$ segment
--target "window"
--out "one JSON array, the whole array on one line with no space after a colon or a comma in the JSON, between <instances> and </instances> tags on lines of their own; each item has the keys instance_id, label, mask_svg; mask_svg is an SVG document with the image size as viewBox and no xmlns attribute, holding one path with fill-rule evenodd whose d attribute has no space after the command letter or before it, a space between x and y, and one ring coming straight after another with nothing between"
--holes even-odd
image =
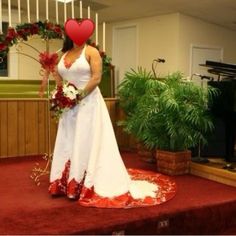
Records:
<instances>
[{"instance_id":1,"label":"window","mask_svg":"<svg viewBox=\"0 0 236 236\"><path fill-rule=\"evenodd\" d=\"M8 55L4 56L2 55L4 54L0 53L0 76L5 77L9 76L8 75ZM7 32L8 26L8 22L3 22L2 25L3 33L4 38Z\"/></svg>"}]
</instances>

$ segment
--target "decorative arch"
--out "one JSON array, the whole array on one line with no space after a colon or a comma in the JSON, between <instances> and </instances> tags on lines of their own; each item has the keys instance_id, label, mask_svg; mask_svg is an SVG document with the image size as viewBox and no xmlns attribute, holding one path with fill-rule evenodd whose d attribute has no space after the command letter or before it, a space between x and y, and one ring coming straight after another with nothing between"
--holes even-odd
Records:
<instances>
[{"instance_id":1,"label":"decorative arch","mask_svg":"<svg viewBox=\"0 0 236 236\"><path fill-rule=\"evenodd\" d=\"M41 21L37 21L39 22L31 23L25 23L16 25L16 27L9 27L7 31L6 35L1 35L0 38L0 63L7 54L9 50L10 47L19 43L20 42L24 42L28 41L28 38L33 36L36 35L40 36L41 38L47 41L51 39L63 39L64 37L64 28L62 25L53 23L48 21L43 22ZM109 69L111 65L111 58L107 56L105 52L99 50L99 45L97 45L90 40L89 39L88 44L98 49L102 58L103 62L103 71L105 71Z\"/></svg>"}]
</instances>

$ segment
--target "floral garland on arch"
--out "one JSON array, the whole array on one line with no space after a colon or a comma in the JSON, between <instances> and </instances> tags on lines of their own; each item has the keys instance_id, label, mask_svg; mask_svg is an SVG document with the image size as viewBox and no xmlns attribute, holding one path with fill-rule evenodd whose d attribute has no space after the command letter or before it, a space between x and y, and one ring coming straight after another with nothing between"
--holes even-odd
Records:
<instances>
[{"instance_id":1,"label":"floral garland on arch","mask_svg":"<svg viewBox=\"0 0 236 236\"><path fill-rule=\"evenodd\" d=\"M28 41L28 37L30 37L34 35L38 35L43 39L47 40L48 39L61 39L63 38L64 30L62 26L57 24L55 24L48 22L44 22L38 21L40 22L31 23L17 24L15 28L11 27L8 28L6 35L1 35L0 38L0 50L1 54L6 55L9 50L9 46L10 47L16 44L21 41Z\"/></svg>"},{"instance_id":2,"label":"floral garland on arch","mask_svg":"<svg viewBox=\"0 0 236 236\"><path fill-rule=\"evenodd\" d=\"M8 28L6 35L0 35L0 57L6 57L10 47L17 44L18 42L23 41L28 41L28 37L30 37L34 35L38 35L43 39L47 40L54 39L63 39L64 35L64 27L59 24L54 24L50 22L47 21L43 22L39 21L34 23L30 23L18 24L15 28L11 27ZM112 67L111 62L111 58L106 55L103 51L99 50L99 46L94 43L93 44L91 40L88 40L88 44L98 49L98 50L103 61L103 73L104 73L110 70L110 67ZM45 52L44 57L46 61L51 61L47 57ZM49 58L54 56L48 54ZM38 62L40 62L42 66L42 60ZM41 57L40 55L40 59L42 59Z\"/></svg>"}]
</instances>

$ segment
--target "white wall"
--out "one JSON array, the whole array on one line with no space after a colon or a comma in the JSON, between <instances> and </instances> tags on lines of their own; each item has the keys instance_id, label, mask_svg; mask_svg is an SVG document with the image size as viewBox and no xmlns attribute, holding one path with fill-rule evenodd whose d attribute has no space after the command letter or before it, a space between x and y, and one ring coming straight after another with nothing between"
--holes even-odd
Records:
<instances>
[{"instance_id":1,"label":"white wall","mask_svg":"<svg viewBox=\"0 0 236 236\"><path fill-rule=\"evenodd\" d=\"M178 62L177 67L186 74L189 75L190 71L190 64L191 50L190 52L191 45L200 45L208 47L219 48L223 48L223 62L235 64L236 62L236 31L230 30L195 18L180 14L179 17L179 29L178 58Z\"/></svg>"},{"instance_id":2,"label":"white wall","mask_svg":"<svg viewBox=\"0 0 236 236\"><path fill-rule=\"evenodd\" d=\"M31 45L31 47L24 44L20 43L16 46L11 47L8 59L8 66L9 74L8 79L41 79L41 76L39 75L41 67L37 61L35 61L39 59L39 53L32 49L32 46L39 51L42 52L46 50L45 42L40 37L36 35L31 38L25 43ZM58 39L54 40L50 40L50 46L49 48L51 52L55 52L62 47L63 41ZM18 10L12 10L12 27L16 26L18 23ZM3 21L8 23L8 10L3 8ZM27 16L27 12L22 12L21 17L21 22L24 23L28 22ZM49 17L51 22L55 22L55 12L49 12ZM69 3L67 10L67 18L71 17L71 8ZM75 17L79 17L79 8L75 6ZM35 14L31 13L31 22L35 22L36 18ZM59 23L63 24L64 19L64 15L60 15ZM83 16L87 18L87 11L85 8L83 11ZM95 16L94 12L91 10L91 17L94 21ZM44 15L40 15L40 20L44 21L46 16ZM27 56L17 53L17 49L22 53L29 55ZM0 79L6 79L6 77L0 77ZM33 13L36 9L31 9Z\"/></svg>"},{"instance_id":3,"label":"white wall","mask_svg":"<svg viewBox=\"0 0 236 236\"><path fill-rule=\"evenodd\" d=\"M118 27L124 25L135 24L138 28L137 40L138 44L138 65L150 70L153 59L160 57L166 59L166 63L158 65L157 70L161 75L178 70L182 71L184 74L189 75L190 61L190 49L192 44L209 46L222 47L224 50L224 62L236 64L236 32L216 25L205 22L195 18L176 13L172 14L143 18L121 22L106 24L106 52L108 56L112 56L113 27ZM14 59L10 55L10 76L17 77L17 74L19 79L38 79L38 76L40 65L33 60L24 56L19 55L18 60L15 53ZM45 46L41 39L35 39L35 43L33 40L29 41L41 51L45 50ZM58 42L52 41L50 50L56 50L61 47L62 42ZM100 24L99 29L99 44L102 50L102 27ZM36 57L39 57L32 50L26 47L23 47L26 53L28 52ZM17 23L17 12L13 12L12 21L14 25ZM7 21L7 11L4 11L3 16L3 20ZM27 21L25 13L22 17L22 22ZM12 70L18 70L18 73L16 73ZM94 16L92 12L90 16ZM35 19L33 15L31 19ZM14 51L14 48L10 49Z\"/></svg>"},{"instance_id":4,"label":"white wall","mask_svg":"<svg viewBox=\"0 0 236 236\"><path fill-rule=\"evenodd\" d=\"M164 74L178 70L182 71L187 76L189 76L190 71L190 53L191 45L200 45L223 48L224 51L223 56L224 62L236 64L236 32L195 18L176 13L166 15L144 18L121 22L112 23L107 25L106 35L107 47L106 45L108 55L112 55L112 28L124 25L133 24L137 24L139 29L138 38L138 42L139 65L151 71L151 63L154 58L161 57L166 59L166 63L158 66L160 74Z\"/></svg>"},{"instance_id":5,"label":"white wall","mask_svg":"<svg viewBox=\"0 0 236 236\"><path fill-rule=\"evenodd\" d=\"M42 52L46 50L45 43L40 37L36 35L31 38L28 38L28 40L13 46L10 49L8 59L8 68L9 74L8 79L41 79L39 73L41 66L36 60L40 59L39 58L39 53L35 50ZM59 49L62 45L62 40L52 40L50 43L50 51L54 51ZM12 26L15 27L18 23L18 12L12 9ZM3 21L8 22L8 11L5 9L3 9ZM23 12L21 16L22 23L27 23L27 15ZM34 22L36 17L32 13L31 17L31 21ZM7 77L0 77L0 79L4 79ZM41 16L41 19L44 19L44 16ZM32 49L33 46L36 50ZM21 55L25 53L27 55ZM24 45L28 44L31 46Z\"/></svg>"},{"instance_id":6,"label":"white wall","mask_svg":"<svg viewBox=\"0 0 236 236\"><path fill-rule=\"evenodd\" d=\"M175 71L177 68L177 55L178 35L179 23L178 18L178 14L170 14L168 15L158 16L147 18L143 18L130 21L120 22L115 23L107 25L107 32L106 36L107 46L106 45L108 55L112 56L112 27L121 27L124 25L137 25L138 29L137 39L138 43L138 66L142 66L148 70L151 70L152 63L153 59L159 58L163 58L166 60L166 64L161 64L156 68L160 74L165 74L171 71Z\"/></svg>"},{"instance_id":7,"label":"white wall","mask_svg":"<svg viewBox=\"0 0 236 236\"><path fill-rule=\"evenodd\" d=\"M41 65L36 60L38 60L39 58L39 53L32 48L31 49L30 45L41 52L47 51L46 50L46 42L43 40L38 36L34 36L33 38L26 42L29 46L20 43L19 45L21 50L19 51L25 53L30 56L20 55L19 54L18 65L18 79L25 79L23 80L32 79L41 79L40 73ZM62 46L63 41L58 39L54 39L49 41L49 48L50 52L55 52L61 48ZM31 57L35 58L35 60L31 58Z\"/></svg>"}]
</instances>

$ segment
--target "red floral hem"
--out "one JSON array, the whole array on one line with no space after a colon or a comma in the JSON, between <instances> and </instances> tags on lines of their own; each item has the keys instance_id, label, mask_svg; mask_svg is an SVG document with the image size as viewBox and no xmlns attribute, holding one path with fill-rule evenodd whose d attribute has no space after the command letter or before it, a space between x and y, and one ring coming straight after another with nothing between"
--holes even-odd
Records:
<instances>
[{"instance_id":1,"label":"red floral hem","mask_svg":"<svg viewBox=\"0 0 236 236\"><path fill-rule=\"evenodd\" d=\"M176 195L177 187L175 181L172 180L171 177L154 172L137 169L128 169L128 172L132 180L145 180L158 186L158 191L156 191L155 197L148 196L144 198L140 199L133 198L129 192L116 197L108 198L110 197L103 197L99 195L94 191L94 187L88 188L83 185L84 178L79 184L73 179L68 183L69 172L70 168L70 161L68 161L65 166L62 176L62 178L52 182L49 187L49 193L53 196L58 196L63 195L67 196L72 199L79 199L78 202L80 205L88 207L107 208L128 208L141 207L152 206L160 204L170 200Z\"/></svg>"},{"instance_id":2,"label":"red floral hem","mask_svg":"<svg viewBox=\"0 0 236 236\"><path fill-rule=\"evenodd\" d=\"M129 174L132 180L145 180L152 183L156 184L158 186L158 190L155 197L146 197L143 199L134 199L129 192L119 196L111 198L106 197L102 197L95 193L94 188L87 188L83 186L79 201L78 201L80 205L88 207L109 208L130 208L139 207L152 206L160 204L165 202L173 198L176 194L177 189L176 184L170 177L154 172L135 169L128 169Z\"/></svg>"},{"instance_id":3,"label":"red floral hem","mask_svg":"<svg viewBox=\"0 0 236 236\"><path fill-rule=\"evenodd\" d=\"M65 165L65 168L62 174L62 176L61 178L54 181L50 183L48 190L51 195L55 196L66 195L67 193L67 184L69 176L70 165L70 161L67 161Z\"/></svg>"}]
</instances>

